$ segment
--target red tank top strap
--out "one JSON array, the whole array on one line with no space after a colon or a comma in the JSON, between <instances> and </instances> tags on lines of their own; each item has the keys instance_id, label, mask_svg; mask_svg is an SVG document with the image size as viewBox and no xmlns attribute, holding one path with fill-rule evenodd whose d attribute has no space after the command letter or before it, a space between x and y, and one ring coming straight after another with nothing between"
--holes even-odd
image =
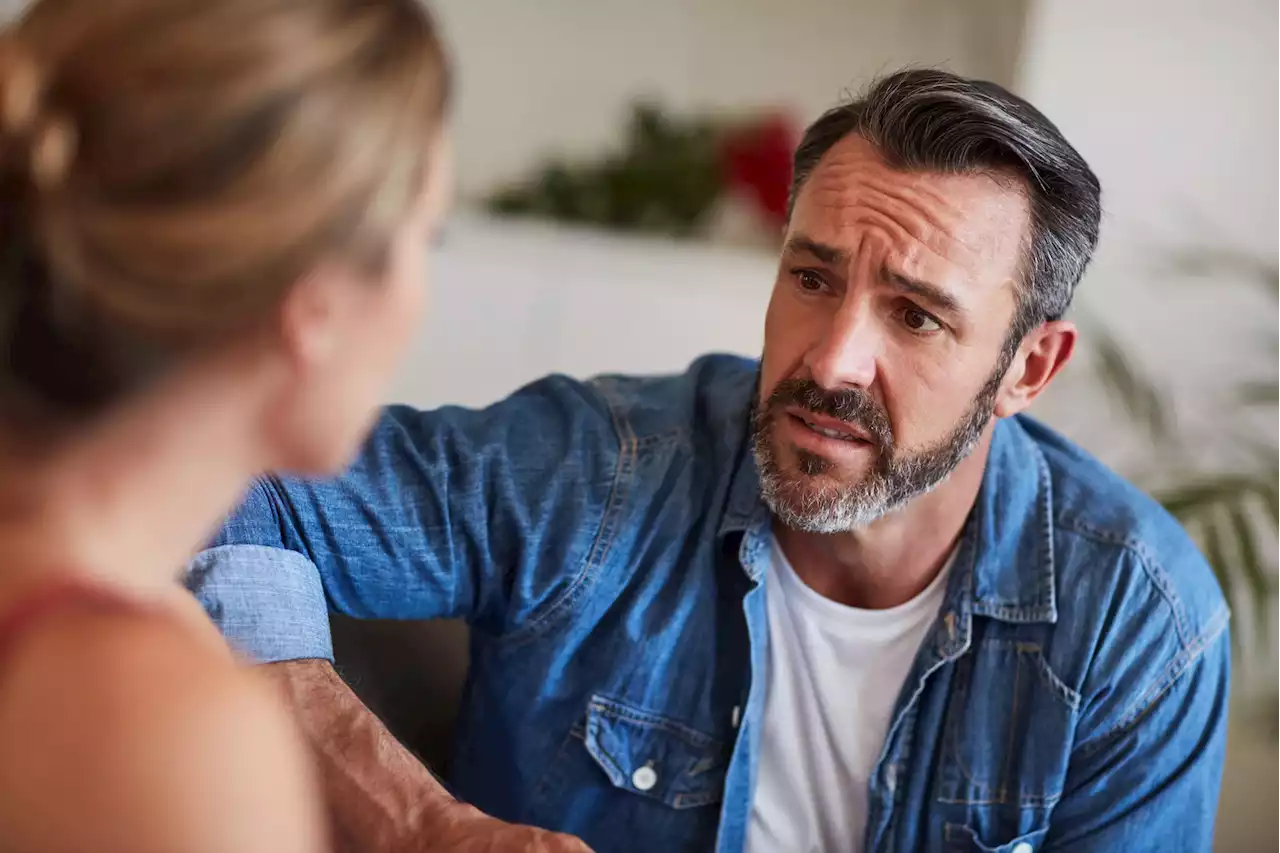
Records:
<instances>
[{"instance_id":1,"label":"red tank top strap","mask_svg":"<svg viewBox=\"0 0 1280 853\"><path fill-rule=\"evenodd\" d=\"M69 608L76 609L127 611L137 609L137 605L122 595L86 580L74 579L60 579L39 586L21 596L0 613L0 667L4 664L23 636L44 619Z\"/></svg>"}]
</instances>

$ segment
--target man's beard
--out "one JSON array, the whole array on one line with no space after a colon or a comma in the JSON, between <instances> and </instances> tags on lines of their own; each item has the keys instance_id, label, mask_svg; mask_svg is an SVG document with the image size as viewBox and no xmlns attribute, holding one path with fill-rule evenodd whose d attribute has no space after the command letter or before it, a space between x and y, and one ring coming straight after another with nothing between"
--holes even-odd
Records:
<instances>
[{"instance_id":1,"label":"man's beard","mask_svg":"<svg viewBox=\"0 0 1280 853\"><path fill-rule=\"evenodd\" d=\"M995 370L951 433L939 442L920 450L898 452L887 413L869 393L861 388L827 392L811 380L794 378L781 381L763 404L754 407L752 429L755 455L764 501L778 519L792 529L816 533L840 533L868 525L940 485L972 451L993 414L1000 384L1014 354L1006 349ZM820 475L837 470L835 464L820 455L793 446L797 471L784 471L774 445L775 426L787 407L797 407L856 425L867 434L875 457L871 468L856 483L818 482Z\"/></svg>"}]
</instances>

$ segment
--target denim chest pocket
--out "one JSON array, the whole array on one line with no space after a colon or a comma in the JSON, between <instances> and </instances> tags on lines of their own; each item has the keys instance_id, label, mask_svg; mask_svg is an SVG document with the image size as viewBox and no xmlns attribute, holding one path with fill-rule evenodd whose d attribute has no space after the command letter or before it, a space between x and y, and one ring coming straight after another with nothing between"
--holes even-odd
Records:
<instances>
[{"instance_id":1,"label":"denim chest pocket","mask_svg":"<svg viewBox=\"0 0 1280 853\"><path fill-rule=\"evenodd\" d=\"M723 791L724 773L727 765L722 744L709 736L668 718L646 712L600 696L594 696L590 704L584 734L585 748L616 788L660 801L676 810L719 803Z\"/></svg>"},{"instance_id":2,"label":"denim chest pocket","mask_svg":"<svg viewBox=\"0 0 1280 853\"><path fill-rule=\"evenodd\" d=\"M570 829L605 850L630 850L629 841L668 839L672 849L709 849L714 840L718 816L730 751L730 744L672 718L599 694L591 697L584 720L572 728L535 789L529 821L564 826L567 816Z\"/></svg>"},{"instance_id":3,"label":"denim chest pocket","mask_svg":"<svg viewBox=\"0 0 1280 853\"><path fill-rule=\"evenodd\" d=\"M1063 792L1081 697L1052 671L1038 643L1010 638L983 639L957 661L947 709L940 760L935 778L935 795L946 821L948 850L1034 853L1047 828L1049 813Z\"/></svg>"}]
</instances>

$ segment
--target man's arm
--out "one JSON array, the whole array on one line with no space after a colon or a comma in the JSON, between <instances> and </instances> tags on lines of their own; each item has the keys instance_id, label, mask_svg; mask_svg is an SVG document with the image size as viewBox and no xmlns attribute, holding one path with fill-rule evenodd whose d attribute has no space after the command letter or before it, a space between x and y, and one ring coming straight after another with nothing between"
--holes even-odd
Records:
<instances>
[{"instance_id":1,"label":"man's arm","mask_svg":"<svg viewBox=\"0 0 1280 853\"><path fill-rule=\"evenodd\" d=\"M280 684L317 758L340 849L370 853L416 853L420 851L450 851L454 853L590 853L587 847L577 839L531 827L508 824L455 801L425 767L398 742L350 690L327 661L309 660L271 664L265 669Z\"/></svg>"},{"instance_id":2,"label":"man's arm","mask_svg":"<svg viewBox=\"0 0 1280 853\"><path fill-rule=\"evenodd\" d=\"M1073 755L1064 797L1054 808L1046 850L1061 853L1103 853L1107 851L1210 851L1225 753L1229 683L1230 643L1227 631L1222 627L1204 639L1205 645L1170 663L1162 679L1150 685L1154 695L1141 697L1129 719L1079 745Z\"/></svg>"},{"instance_id":3,"label":"man's arm","mask_svg":"<svg viewBox=\"0 0 1280 853\"><path fill-rule=\"evenodd\" d=\"M546 549L547 541L568 542L562 531L596 528L605 502L581 501L583 488L609 489L619 447L606 409L583 385L552 377L484 411L390 409L381 418L357 462L345 476L328 482L270 478L257 483L208 549L192 562L186 582L232 646L260 663L299 662L274 668L318 757L334 816L353 849L378 853L489 849L541 851L582 850L541 831L500 824L454 802L333 672L328 609L359 618L416 619L456 616L493 635L517 629L568 583L580 556Z\"/></svg>"},{"instance_id":4,"label":"man's arm","mask_svg":"<svg viewBox=\"0 0 1280 853\"><path fill-rule=\"evenodd\" d=\"M362 619L423 619L459 617L487 635L500 636L519 630L561 596L587 552L584 541L567 533L598 528L611 492L621 449L607 408L593 389L564 378L552 376L487 409L478 411L450 408L426 413L400 406L385 410L352 468L336 479L308 480L272 476L259 480L189 572L188 585L232 644L260 662L331 657L327 610Z\"/></svg>"}]
</instances>

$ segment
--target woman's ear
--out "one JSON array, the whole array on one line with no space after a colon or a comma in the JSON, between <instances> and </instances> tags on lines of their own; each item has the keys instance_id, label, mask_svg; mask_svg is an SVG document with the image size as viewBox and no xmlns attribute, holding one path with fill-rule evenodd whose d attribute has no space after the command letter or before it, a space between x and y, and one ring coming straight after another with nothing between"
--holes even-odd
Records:
<instances>
[{"instance_id":1,"label":"woman's ear","mask_svg":"<svg viewBox=\"0 0 1280 853\"><path fill-rule=\"evenodd\" d=\"M311 272L290 288L279 308L279 333L286 357L295 370L305 374L321 369L339 355L342 348L343 318L348 315L348 302L354 290L350 276L335 265L326 264Z\"/></svg>"}]
</instances>

